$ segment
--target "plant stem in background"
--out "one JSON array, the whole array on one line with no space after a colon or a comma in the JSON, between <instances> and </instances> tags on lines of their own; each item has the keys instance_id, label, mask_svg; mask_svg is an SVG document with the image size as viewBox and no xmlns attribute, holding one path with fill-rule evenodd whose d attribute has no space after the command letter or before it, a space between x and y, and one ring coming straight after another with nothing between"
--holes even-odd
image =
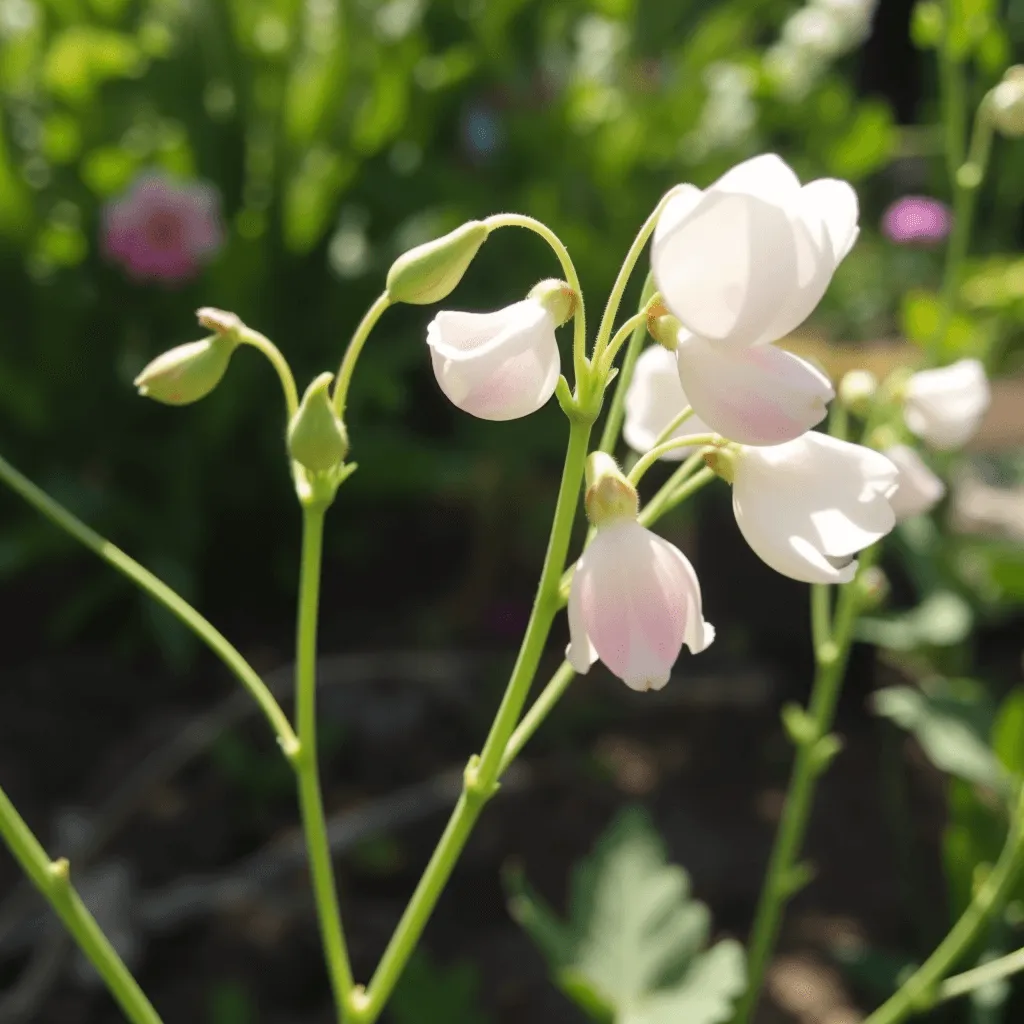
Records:
<instances>
[{"instance_id":1,"label":"plant stem in background","mask_svg":"<svg viewBox=\"0 0 1024 1024\"><path fill-rule=\"evenodd\" d=\"M483 221L490 230L502 227L521 227L533 232L545 240L558 258L566 281L576 294L579 304L573 319L574 338L573 349L575 374L577 383L584 377L586 362L586 313L580 281L577 272L567 248L558 236L544 223L526 215L513 213L504 213L490 216Z\"/></svg>"},{"instance_id":2,"label":"plant stem in background","mask_svg":"<svg viewBox=\"0 0 1024 1024\"><path fill-rule=\"evenodd\" d=\"M128 1019L135 1024L161 1024L161 1019L80 898L70 881L68 860L62 859L52 861L12 804L0 788L0 831L4 840L24 871L53 908L82 951L95 968Z\"/></svg>"},{"instance_id":3,"label":"plant stem in background","mask_svg":"<svg viewBox=\"0 0 1024 1024\"><path fill-rule=\"evenodd\" d=\"M332 398L333 407L343 421L345 411L348 391L356 364L367 339L381 317L391 304L391 299L386 290L377 298L364 315L350 341L343 356L335 383Z\"/></svg>"},{"instance_id":4,"label":"plant stem in background","mask_svg":"<svg viewBox=\"0 0 1024 1024\"><path fill-rule=\"evenodd\" d=\"M952 180L954 207L952 227L946 257L943 281L940 323L932 339L929 354L931 363L941 363L945 358L949 331L957 303L959 286L973 225L977 195L986 175L991 148L993 128L988 112L988 97L979 105L975 118L969 155L966 162L958 166Z\"/></svg>"},{"instance_id":5,"label":"plant stem in background","mask_svg":"<svg viewBox=\"0 0 1024 1024\"><path fill-rule=\"evenodd\" d=\"M298 740L287 717L267 686L233 645L205 618L173 590L133 559L86 525L0 457L0 479L39 512L113 567L173 614L205 643L235 675L255 700L269 722L286 757L293 760L298 750Z\"/></svg>"},{"instance_id":6,"label":"plant stem in background","mask_svg":"<svg viewBox=\"0 0 1024 1024\"><path fill-rule=\"evenodd\" d=\"M900 988L894 995L868 1017L864 1024L897 1024L916 1013L926 1011L938 1000L953 998L985 983L1024 967L1020 952L1011 955L1011 969L1001 972L992 970L999 961L984 965L942 984L944 978L978 938L996 910L1003 906L1012 893L1024 861L1024 794L1013 811L1008 836L997 863L979 888L966 910L943 941L925 962Z\"/></svg>"},{"instance_id":7,"label":"plant stem in background","mask_svg":"<svg viewBox=\"0 0 1024 1024\"><path fill-rule=\"evenodd\" d=\"M947 1001L967 995L980 988L1009 977L1024 970L1024 949L1019 949L1014 952L947 979L939 986L938 1001Z\"/></svg>"},{"instance_id":8,"label":"plant stem in background","mask_svg":"<svg viewBox=\"0 0 1024 1024\"><path fill-rule=\"evenodd\" d=\"M622 365L615 384L615 390L599 443L599 450L612 454L618 441L624 415L625 396L632 377L635 365L642 349L646 335L646 322L637 325L634 329L626 350ZM644 285L639 306L641 310L645 308L655 291L653 276L649 273Z\"/></svg>"},{"instance_id":9,"label":"plant stem in background","mask_svg":"<svg viewBox=\"0 0 1024 1024\"><path fill-rule=\"evenodd\" d=\"M445 830L362 998L354 1000L353 1024L371 1024L378 1019L420 937L484 806L497 790L498 779L506 766L505 752L531 687L555 615L562 605L559 588L578 505L592 423L575 419L570 426L569 441L548 545L535 600L517 660L503 698L479 758L473 758L467 768L463 791Z\"/></svg>"},{"instance_id":10,"label":"plant stem in background","mask_svg":"<svg viewBox=\"0 0 1024 1024\"><path fill-rule=\"evenodd\" d=\"M796 741L797 751L786 799L749 941L748 968L748 988L739 1004L734 1024L750 1024L756 1009L766 970L773 953L784 908L806 878L798 863L802 848L817 781L835 748L830 733L852 642L860 601L859 579L876 560L878 545L862 552L857 578L840 589L833 626L828 624L828 595L826 587L817 584L812 592L812 616L816 669L809 706L804 718L805 729Z\"/></svg>"},{"instance_id":11,"label":"plant stem in background","mask_svg":"<svg viewBox=\"0 0 1024 1024\"><path fill-rule=\"evenodd\" d=\"M944 136L944 147L947 169L951 184L955 186L956 175L964 159L966 120L966 88L963 59L953 51L953 27L960 19L955 0L944 0L943 13L945 26L939 48L939 90Z\"/></svg>"},{"instance_id":12,"label":"plant stem in background","mask_svg":"<svg viewBox=\"0 0 1024 1024\"><path fill-rule=\"evenodd\" d=\"M312 501L303 507L303 533L300 574L296 651L296 717L300 751L294 762L298 785L303 824L326 962L340 1020L345 1021L353 991L353 980L341 920L321 793L317 755L316 682L317 631L324 523L327 505Z\"/></svg>"}]
</instances>

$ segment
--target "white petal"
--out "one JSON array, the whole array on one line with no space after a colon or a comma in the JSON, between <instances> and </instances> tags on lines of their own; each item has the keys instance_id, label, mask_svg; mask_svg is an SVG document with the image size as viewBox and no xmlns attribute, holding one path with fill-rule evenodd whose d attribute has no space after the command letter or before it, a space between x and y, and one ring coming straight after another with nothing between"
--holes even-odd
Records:
<instances>
[{"instance_id":1,"label":"white petal","mask_svg":"<svg viewBox=\"0 0 1024 1024\"><path fill-rule=\"evenodd\" d=\"M852 556L890 532L896 520L888 499L897 487L898 469L891 461L875 451L812 431L786 444L771 447L743 449L734 466L733 505L738 526L755 553L776 571L801 581L827 583L848 582L855 572Z\"/></svg>"},{"instance_id":2,"label":"white petal","mask_svg":"<svg viewBox=\"0 0 1024 1024\"><path fill-rule=\"evenodd\" d=\"M816 179L802 188L805 202L816 210L827 230L831 243L835 265L839 264L851 250L859 234L859 205L856 193L847 182L836 179Z\"/></svg>"},{"instance_id":3,"label":"white petal","mask_svg":"<svg viewBox=\"0 0 1024 1024\"><path fill-rule=\"evenodd\" d=\"M700 338L681 334L676 354L680 382L696 413L710 428L728 439L751 445L775 445L797 437L821 421L826 415L828 402L835 396L828 378L799 357L770 345L746 349L733 349L710 343Z\"/></svg>"},{"instance_id":4,"label":"white petal","mask_svg":"<svg viewBox=\"0 0 1024 1024\"><path fill-rule=\"evenodd\" d=\"M536 300L525 300L493 313L483 314L443 311L428 325L427 338L436 379L447 397L461 409L483 419L504 420L519 418L539 409L553 394L559 374L560 364L554 322L550 314Z\"/></svg>"},{"instance_id":5,"label":"white petal","mask_svg":"<svg viewBox=\"0 0 1024 1024\"><path fill-rule=\"evenodd\" d=\"M951 450L961 447L976 431L991 401L991 391L983 366L978 360L966 359L943 368L921 371L913 375L907 385L905 397L904 416L908 428L934 448L941 450Z\"/></svg>"},{"instance_id":6,"label":"white petal","mask_svg":"<svg viewBox=\"0 0 1024 1024\"><path fill-rule=\"evenodd\" d=\"M884 454L900 469L897 490L889 497L897 522L927 512L942 499L946 490L944 482L931 471L914 449L905 445L897 445L887 449Z\"/></svg>"},{"instance_id":7,"label":"white petal","mask_svg":"<svg viewBox=\"0 0 1024 1024\"><path fill-rule=\"evenodd\" d=\"M699 586L689 564L677 550L633 521L620 521L600 529L586 552L586 573L574 577L573 588L577 600L573 647L581 624L602 661L615 674L636 690L658 689L665 685L684 641L701 650L714 634L703 622Z\"/></svg>"},{"instance_id":8,"label":"white petal","mask_svg":"<svg viewBox=\"0 0 1024 1024\"><path fill-rule=\"evenodd\" d=\"M635 451L645 453L651 449L662 432L669 424L689 403L680 383L675 355L659 345L654 345L642 352L635 365L625 400L625 416L623 436L627 444ZM710 428L697 415L691 415L673 432L672 437L711 432ZM680 460L693 450L688 447L673 449L661 458L667 461Z\"/></svg>"},{"instance_id":9,"label":"white petal","mask_svg":"<svg viewBox=\"0 0 1024 1024\"><path fill-rule=\"evenodd\" d=\"M589 581L586 559L586 550L578 560L570 587L568 606L568 618L570 634L570 642L566 649L566 658L576 673L583 675L587 673L598 657L598 653L591 642L586 629L583 616L583 592L589 592L593 582Z\"/></svg>"},{"instance_id":10,"label":"white petal","mask_svg":"<svg viewBox=\"0 0 1024 1024\"><path fill-rule=\"evenodd\" d=\"M675 187L671 192L671 196L658 218L651 244L657 245L658 241L686 219L699 202L703 194L701 190L691 184L682 184Z\"/></svg>"},{"instance_id":11,"label":"white petal","mask_svg":"<svg viewBox=\"0 0 1024 1024\"><path fill-rule=\"evenodd\" d=\"M791 200L800 188L800 181L790 167L776 154L763 154L738 164L723 175L709 187L708 191L737 192L778 204L784 204Z\"/></svg>"}]
</instances>

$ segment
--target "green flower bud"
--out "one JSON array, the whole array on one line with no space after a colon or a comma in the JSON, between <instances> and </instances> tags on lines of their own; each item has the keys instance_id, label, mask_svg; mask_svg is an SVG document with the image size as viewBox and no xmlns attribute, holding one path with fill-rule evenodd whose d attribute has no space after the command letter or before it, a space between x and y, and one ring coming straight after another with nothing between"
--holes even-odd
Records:
<instances>
[{"instance_id":1,"label":"green flower bud","mask_svg":"<svg viewBox=\"0 0 1024 1024\"><path fill-rule=\"evenodd\" d=\"M332 406L328 391L334 375L326 371L317 377L308 387L288 428L287 439L289 453L294 460L311 472L323 472L337 467L342 463L349 450L347 431Z\"/></svg>"},{"instance_id":2,"label":"green flower bud","mask_svg":"<svg viewBox=\"0 0 1024 1024\"><path fill-rule=\"evenodd\" d=\"M388 293L394 301L410 304L430 304L447 297L458 284L489 233L489 228L482 221L470 221L442 237L409 250L395 261L389 271L386 284Z\"/></svg>"},{"instance_id":3,"label":"green flower bud","mask_svg":"<svg viewBox=\"0 0 1024 1024\"><path fill-rule=\"evenodd\" d=\"M538 302L549 312L557 326L561 326L567 322L574 316L579 304L579 298L575 291L565 282L557 279L546 279L533 287L528 294L529 298Z\"/></svg>"},{"instance_id":4,"label":"green flower bud","mask_svg":"<svg viewBox=\"0 0 1024 1024\"><path fill-rule=\"evenodd\" d=\"M680 321L668 312L667 308L659 301L651 304L647 312L647 330L651 337L659 344L670 352L674 352L678 345L678 335L682 328Z\"/></svg>"},{"instance_id":5,"label":"green flower bud","mask_svg":"<svg viewBox=\"0 0 1024 1024\"><path fill-rule=\"evenodd\" d=\"M1011 138L1024 137L1024 65L1015 65L1006 70L1002 81L992 89L986 98L989 114L995 128L1005 136Z\"/></svg>"},{"instance_id":6,"label":"green flower bud","mask_svg":"<svg viewBox=\"0 0 1024 1024\"><path fill-rule=\"evenodd\" d=\"M591 523L596 527L615 521L636 519L639 512L639 498L636 490L609 455L602 452L594 452L588 458L586 465L586 480L588 485L585 497L586 512Z\"/></svg>"},{"instance_id":7,"label":"green flower bud","mask_svg":"<svg viewBox=\"0 0 1024 1024\"><path fill-rule=\"evenodd\" d=\"M186 405L202 399L214 389L223 377L237 342L233 334L222 334L178 346L160 355L145 367L134 381L140 395L171 405Z\"/></svg>"},{"instance_id":8,"label":"green flower bud","mask_svg":"<svg viewBox=\"0 0 1024 1024\"><path fill-rule=\"evenodd\" d=\"M735 448L722 446L710 449L703 454L703 461L714 473L730 484L734 483L735 475L735 464L739 453Z\"/></svg>"}]
</instances>

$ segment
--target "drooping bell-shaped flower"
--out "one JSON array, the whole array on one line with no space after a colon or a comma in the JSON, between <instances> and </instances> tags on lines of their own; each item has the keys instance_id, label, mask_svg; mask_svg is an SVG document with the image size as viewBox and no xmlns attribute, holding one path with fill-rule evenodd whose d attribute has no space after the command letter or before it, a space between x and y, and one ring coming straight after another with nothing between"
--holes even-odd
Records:
<instances>
[{"instance_id":1,"label":"drooping bell-shaped flower","mask_svg":"<svg viewBox=\"0 0 1024 1024\"><path fill-rule=\"evenodd\" d=\"M682 184L666 205L654 233L651 258L654 277L666 308L683 324L678 353L680 380L697 414L722 436L747 444L774 444L790 440L819 422L834 391L826 378L806 362L782 350L753 351L782 338L804 322L820 301L838 265L857 239L857 197L848 183L823 178L802 186L793 171L776 155L763 155L738 165L704 191Z\"/></svg>"},{"instance_id":2,"label":"drooping bell-shaped flower","mask_svg":"<svg viewBox=\"0 0 1024 1024\"><path fill-rule=\"evenodd\" d=\"M904 418L908 428L933 448L941 450L957 449L967 442L976 431L991 401L991 390L982 364L977 359L964 359L945 367L921 371L913 375L907 383L904 396Z\"/></svg>"},{"instance_id":3,"label":"drooping bell-shaped flower","mask_svg":"<svg viewBox=\"0 0 1024 1024\"><path fill-rule=\"evenodd\" d=\"M858 567L853 556L891 531L896 519L889 500L896 488L900 470L888 458L870 449L812 431L794 440L777 446L740 448L732 462L734 515L741 532L754 552L767 564L784 575L809 583L843 583L852 580Z\"/></svg>"},{"instance_id":4,"label":"drooping bell-shaped flower","mask_svg":"<svg viewBox=\"0 0 1024 1024\"><path fill-rule=\"evenodd\" d=\"M552 397L560 372L560 358L555 334L556 320L540 300L529 298L491 313L441 311L429 324L427 334L435 376L443 392L460 409L482 419L502 421L523 417L541 408Z\"/></svg>"},{"instance_id":5,"label":"drooping bell-shaped flower","mask_svg":"<svg viewBox=\"0 0 1024 1024\"><path fill-rule=\"evenodd\" d=\"M922 514L928 511L940 501L946 492L945 484L924 462L914 449L906 445L896 445L886 449L884 455L897 466L899 473L897 488L888 499L898 522Z\"/></svg>"},{"instance_id":6,"label":"drooping bell-shaped flower","mask_svg":"<svg viewBox=\"0 0 1024 1024\"><path fill-rule=\"evenodd\" d=\"M588 462L588 514L598 531L577 563L570 590L568 613L571 642L565 654L573 668L583 675L598 658L633 690L644 691L663 688L684 642L694 654L704 650L714 640L714 628L703 620L700 586L691 564L677 548L640 525L636 518L638 507L636 492L607 456L597 454Z\"/></svg>"},{"instance_id":7,"label":"drooping bell-shaped flower","mask_svg":"<svg viewBox=\"0 0 1024 1024\"><path fill-rule=\"evenodd\" d=\"M663 430L690 404L680 384L675 355L658 344L643 351L637 360L625 399L624 439L632 449L642 454L650 450ZM695 414L688 417L672 434L672 438L693 434L707 434L711 429ZM682 447L672 449L661 457L665 460L680 460L692 450Z\"/></svg>"}]
</instances>

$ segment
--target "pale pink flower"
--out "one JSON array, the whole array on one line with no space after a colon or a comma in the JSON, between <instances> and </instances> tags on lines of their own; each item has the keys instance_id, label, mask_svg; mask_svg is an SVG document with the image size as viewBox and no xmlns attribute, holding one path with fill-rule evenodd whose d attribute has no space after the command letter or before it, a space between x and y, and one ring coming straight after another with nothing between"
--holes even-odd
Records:
<instances>
[{"instance_id":1,"label":"pale pink flower","mask_svg":"<svg viewBox=\"0 0 1024 1024\"><path fill-rule=\"evenodd\" d=\"M526 416L543 406L554 392L560 372L560 360L555 331L556 319L538 299L530 298L491 313L441 311L429 324L427 334L435 376L443 392L457 407L479 418L490 420L508 420Z\"/></svg>"},{"instance_id":2,"label":"pale pink flower","mask_svg":"<svg viewBox=\"0 0 1024 1024\"><path fill-rule=\"evenodd\" d=\"M666 307L682 323L677 354L681 384L697 415L721 436L746 444L777 444L794 438L822 420L834 391L826 377L807 363L786 351L769 347L799 326L819 303L837 267L857 239L858 202L848 183L823 178L802 186L790 168L776 155L764 155L739 164L703 192L692 185L680 185L665 207L655 231L652 248L652 271Z\"/></svg>"},{"instance_id":3,"label":"pale pink flower","mask_svg":"<svg viewBox=\"0 0 1024 1024\"><path fill-rule=\"evenodd\" d=\"M962 447L976 432L991 401L991 389L982 363L976 359L964 359L944 367L920 371L914 374L907 383L904 399L904 419L909 429L934 449L951 450Z\"/></svg>"},{"instance_id":4,"label":"pale pink flower","mask_svg":"<svg viewBox=\"0 0 1024 1024\"><path fill-rule=\"evenodd\" d=\"M222 246L224 233L220 217L218 193L213 186L198 181L178 182L157 171L139 176L126 193L108 203L103 214L102 249L108 258L121 264L130 275L136 279L179 283L195 276Z\"/></svg>"},{"instance_id":5,"label":"pale pink flower","mask_svg":"<svg viewBox=\"0 0 1024 1024\"><path fill-rule=\"evenodd\" d=\"M702 651L714 640L714 628L703 620L700 585L691 564L677 548L640 525L633 517L624 517L602 524L577 563L571 586L568 611L571 642L566 653L572 667L583 675L598 658L631 688L640 691L663 688L684 642L694 654Z\"/></svg>"},{"instance_id":6,"label":"pale pink flower","mask_svg":"<svg viewBox=\"0 0 1024 1024\"><path fill-rule=\"evenodd\" d=\"M888 499L898 521L926 513L940 501L946 492L945 484L924 462L914 449L906 445L896 445L886 449L885 454L899 469L898 487Z\"/></svg>"}]
</instances>

